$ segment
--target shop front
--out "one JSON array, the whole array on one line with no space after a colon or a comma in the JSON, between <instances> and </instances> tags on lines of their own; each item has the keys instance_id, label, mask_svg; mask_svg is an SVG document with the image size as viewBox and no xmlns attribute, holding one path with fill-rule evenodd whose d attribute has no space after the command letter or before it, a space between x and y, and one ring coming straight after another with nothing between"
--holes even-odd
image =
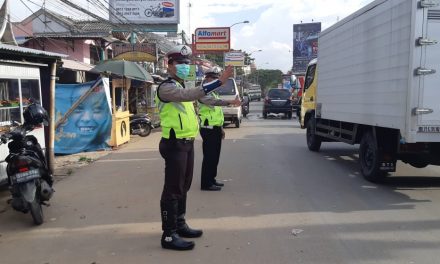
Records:
<instances>
[{"instance_id":1,"label":"shop front","mask_svg":"<svg viewBox=\"0 0 440 264\"><path fill-rule=\"evenodd\" d=\"M4 44L0 44L0 55L2 59L0 61L0 134L9 131L19 124L23 123L23 111L32 101L41 104L49 111L51 103L50 89L51 83L51 74L56 66L56 61L65 55L33 50ZM30 134L36 136L43 149L50 148L50 130L42 127L34 130ZM7 143L0 145L0 182L4 182L7 178L6 171L6 164L5 159L9 153Z\"/></svg>"}]
</instances>

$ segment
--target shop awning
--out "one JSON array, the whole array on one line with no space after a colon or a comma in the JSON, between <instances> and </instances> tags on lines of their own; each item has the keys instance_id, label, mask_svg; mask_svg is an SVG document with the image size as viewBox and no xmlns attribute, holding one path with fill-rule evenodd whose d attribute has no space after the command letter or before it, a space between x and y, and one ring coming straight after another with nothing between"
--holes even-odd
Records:
<instances>
[{"instance_id":1,"label":"shop awning","mask_svg":"<svg viewBox=\"0 0 440 264\"><path fill-rule=\"evenodd\" d=\"M94 65L89 64L82 62L71 60L63 59L62 61L63 63L62 68L69 69L75 71L83 71L87 72L91 70L94 66Z\"/></svg>"}]
</instances>

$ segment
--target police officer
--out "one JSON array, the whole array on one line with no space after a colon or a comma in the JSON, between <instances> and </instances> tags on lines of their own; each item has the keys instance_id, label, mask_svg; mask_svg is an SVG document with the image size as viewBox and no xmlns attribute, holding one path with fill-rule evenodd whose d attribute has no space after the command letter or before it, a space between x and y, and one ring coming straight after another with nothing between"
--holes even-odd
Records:
<instances>
[{"instance_id":1,"label":"police officer","mask_svg":"<svg viewBox=\"0 0 440 264\"><path fill-rule=\"evenodd\" d=\"M241 101L237 98L234 100L221 100L218 93L214 91L208 95L200 99L199 100L199 113L201 125L200 131L203 141L203 158L201 174L201 190L210 191L219 191L225 184L216 181L217 171L220 156L222 140L225 135L223 128L224 120L223 110L220 106L241 105ZM219 78L220 70L218 67L213 67L205 72L205 82L211 82L215 81Z\"/></svg>"},{"instance_id":2,"label":"police officer","mask_svg":"<svg viewBox=\"0 0 440 264\"><path fill-rule=\"evenodd\" d=\"M194 248L194 242L187 241L182 238L191 238L200 237L203 232L189 227L185 220L187 193L192 183L194 159L194 140L198 133L199 127L198 118L195 112L193 101L203 97L222 85L232 74L232 68L227 68L219 80L203 84L201 88L191 89L185 89L184 80L188 77L190 69L189 67L191 50L188 46L179 45L167 53L169 78L158 86L156 97L156 103L159 109L162 131L162 137L159 147L160 153L165 161L165 180L160 204L163 234L161 240L162 248L177 250L190 250Z\"/></svg>"}]
</instances>

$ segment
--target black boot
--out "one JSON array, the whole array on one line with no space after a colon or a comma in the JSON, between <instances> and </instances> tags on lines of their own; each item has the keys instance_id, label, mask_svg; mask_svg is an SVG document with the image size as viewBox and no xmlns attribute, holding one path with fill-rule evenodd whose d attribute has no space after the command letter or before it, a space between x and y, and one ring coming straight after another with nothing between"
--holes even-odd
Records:
<instances>
[{"instance_id":1,"label":"black boot","mask_svg":"<svg viewBox=\"0 0 440 264\"><path fill-rule=\"evenodd\" d=\"M177 226L177 235L178 233L181 237L190 238L196 238L202 236L203 232L202 230L194 229L190 228L186 223L185 219L186 207L186 197L183 198L179 200L178 201L178 205Z\"/></svg>"},{"instance_id":2,"label":"black boot","mask_svg":"<svg viewBox=\"0 0 440 264\"><path fill-rule=\"evenodd\" d=\"M176 225L177 205L178 203L176 199L172 201L161 201L161 213L163 234L161 239L161 243L162 247L166 249L179 250L190 250L194 248L195 244L191 241L187 241L181 238L176 232Z\"/></svg>"}]
</instances>

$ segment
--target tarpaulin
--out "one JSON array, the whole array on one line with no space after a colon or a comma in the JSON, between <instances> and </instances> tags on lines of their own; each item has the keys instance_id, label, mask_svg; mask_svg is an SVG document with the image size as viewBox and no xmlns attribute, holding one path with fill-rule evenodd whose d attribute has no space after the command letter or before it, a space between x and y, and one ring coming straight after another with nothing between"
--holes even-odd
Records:
<instances>
[{"instance_id":1,"label":"tarpaulin","mask_svg":"<svg viewBox=\"0 0 440 264\"><path fill-rule=\"evenodd\" d=\"M97 80L98 81L79 84L56 84L56 121L58 121L67 115L67 119L56 129L55 140L55 154L71 154L88 151L95 151L109 148L108 142L110 139L112 122L110 96L109 82L108 78L101 78ZM71 109L80 98L90 90L92 92L80 103L73 109Z\"/></svg>"}]
</instances>

